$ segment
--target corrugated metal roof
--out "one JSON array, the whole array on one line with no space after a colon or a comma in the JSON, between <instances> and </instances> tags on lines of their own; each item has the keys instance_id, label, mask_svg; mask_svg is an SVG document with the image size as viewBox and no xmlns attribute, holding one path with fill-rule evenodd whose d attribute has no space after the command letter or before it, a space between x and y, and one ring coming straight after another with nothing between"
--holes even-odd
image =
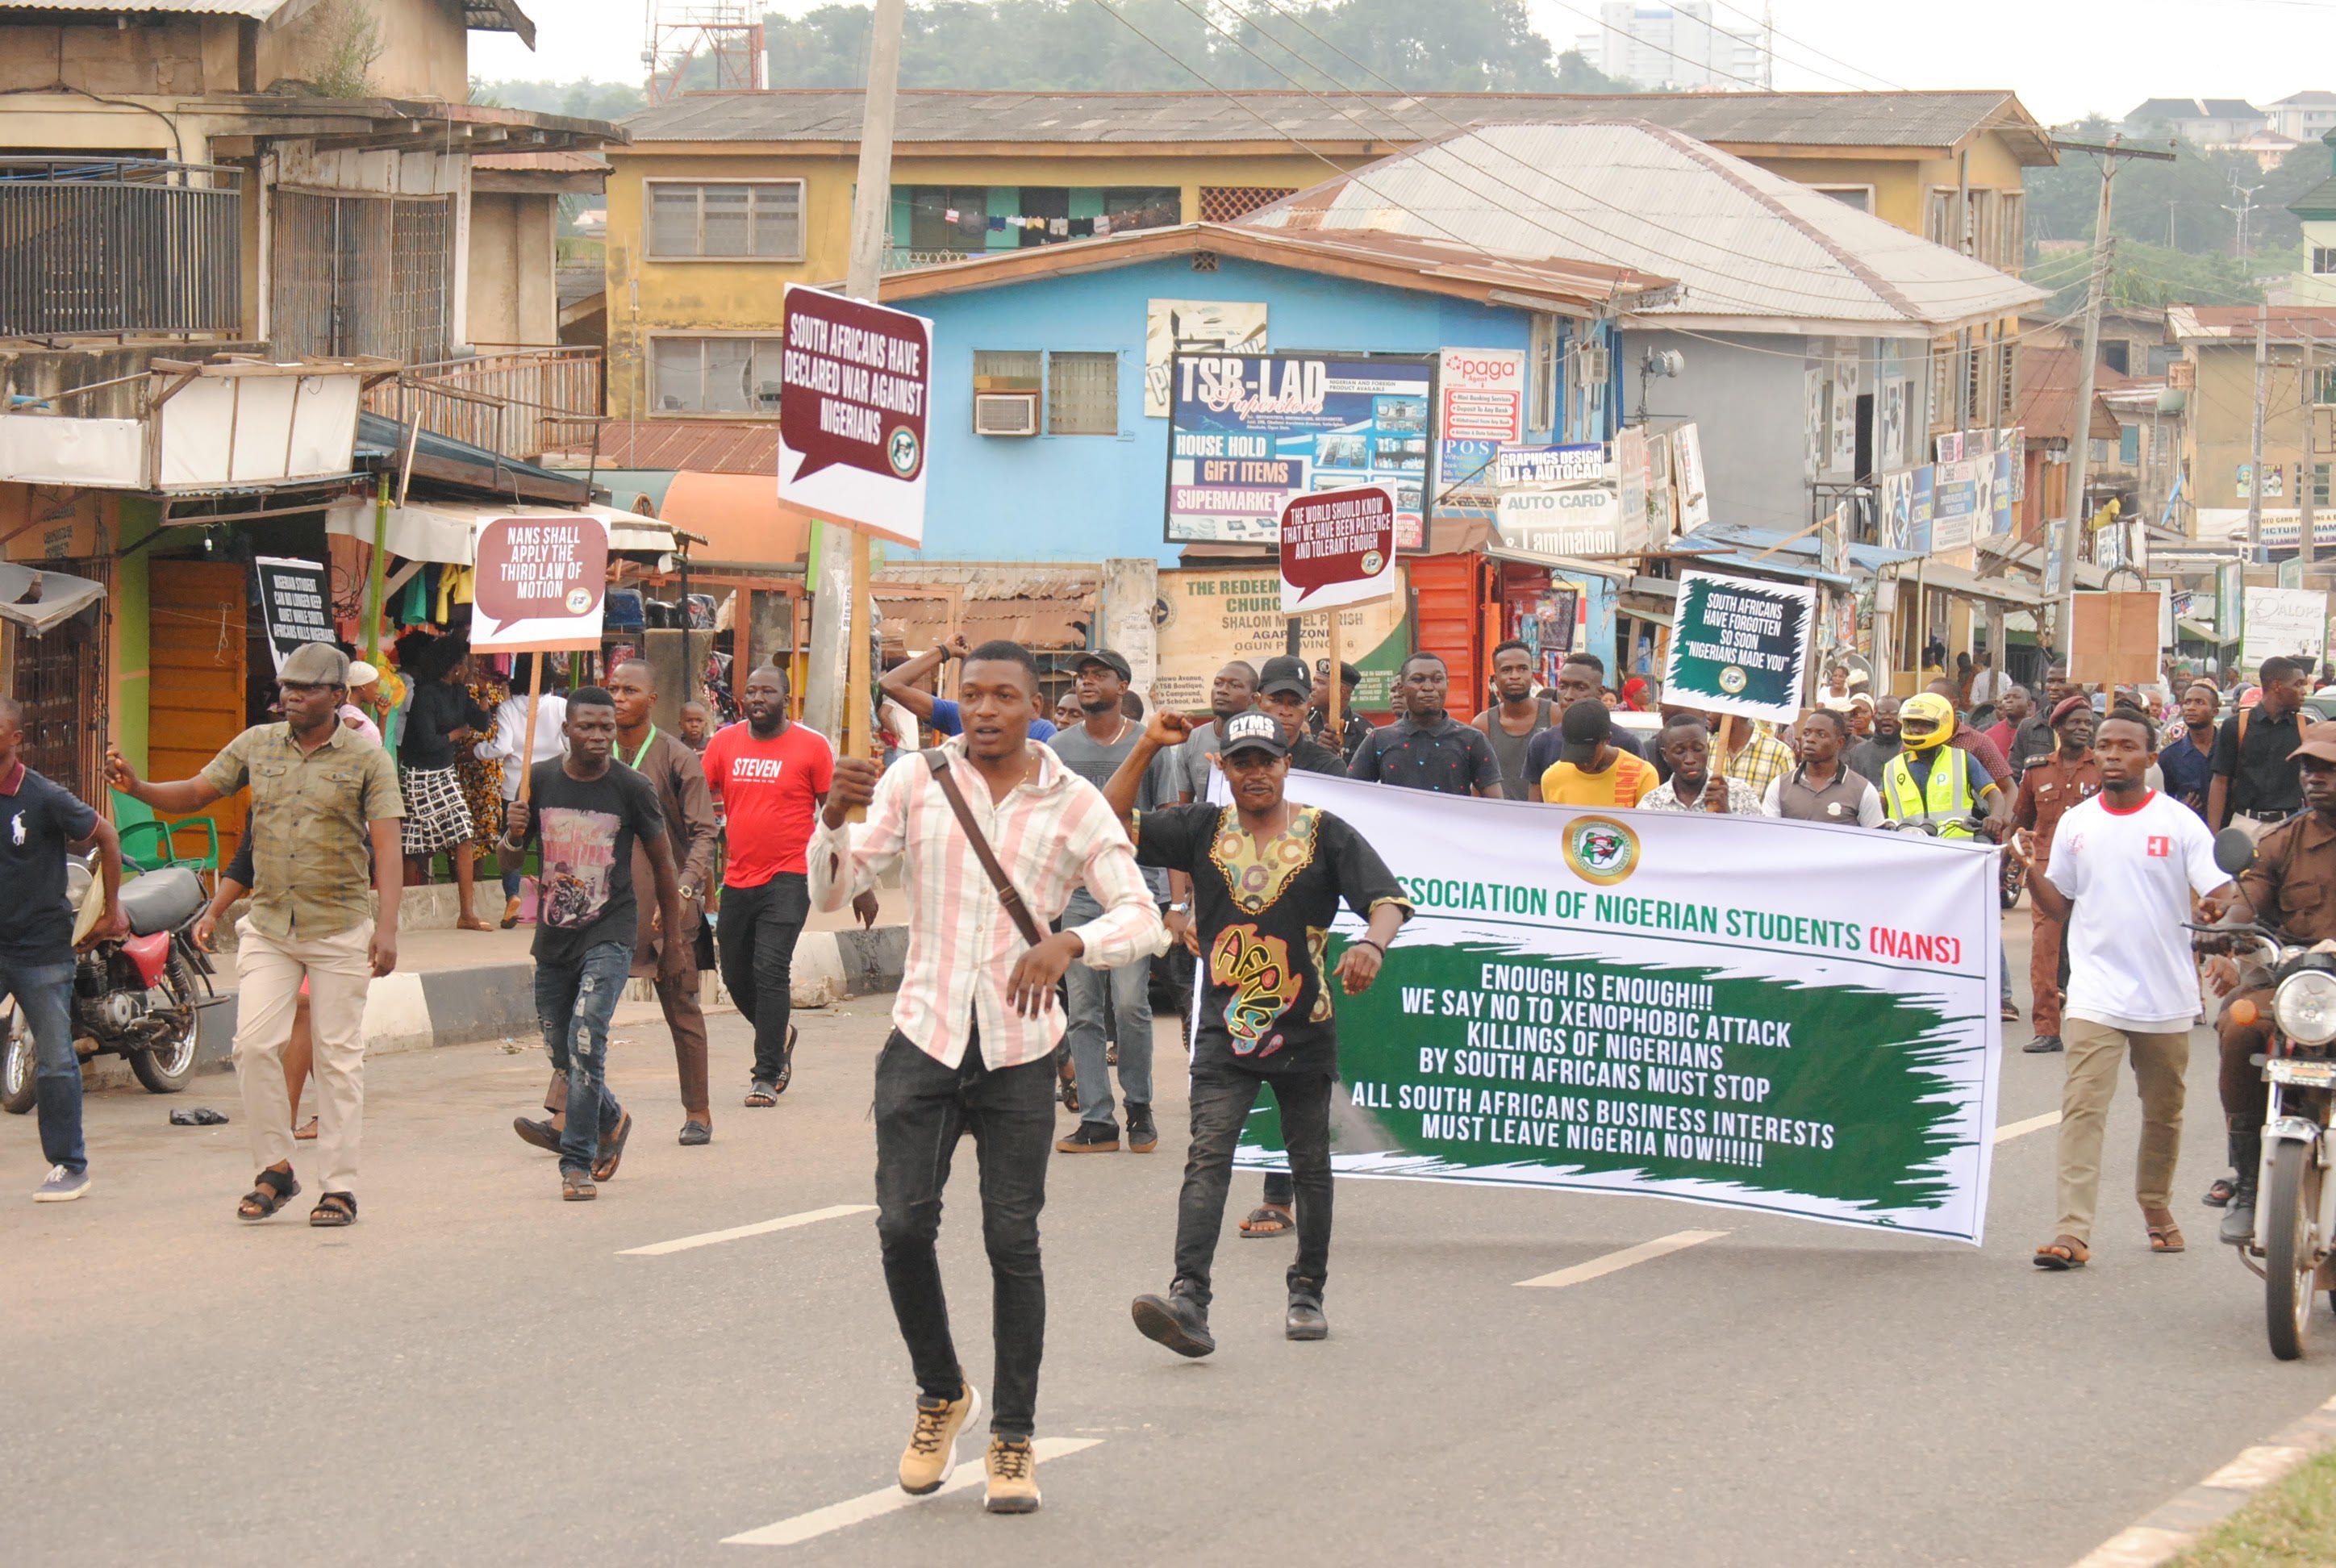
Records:
<instances>
[{"instance_id":1,"label":"corrugated metal roof","mask_svg":"<svg viewBox=\"0 0 2336 1568\"><path fill-rule=\"evenodd\" d=\"M1238 225L1327 235L1369 229L1435 239L1513 258L1570 256L1678 278L1682 286L1674 302L1632 313L1647 324L1701 322L1764 330L1917 335L2012 315L2049 296L2031 286L1669 129L1635 121L1489 125L1422 145L1251 213Z\"/></svg>"},{"instance_id":2,"label":"corrugated metal roof","mask_svg":"<svg viewBox=\"0 0 2336 1568\"><path fill-rule=\"evenodd\" d=\"M2167 337L2173 341L2253 339L2257 319L2257 307L2177 304L2166 307ZM2319 341L2336 341L2336 307L2306 307L2273 304L2266 313L2266 339L2282 344L2302 342L2308 337Z\"/></svg>"},{"instance_id":3,"label":"corrugated metal roof","mask_svg":"<svg viewBox=\"0 0 2336 1568\"><path fill-rule=\"evenodd\" d=\"M288 4L290 0L7 0L6 9L34 9L134 13L191 14L235 15L264 21Z\"/></svg>"},{"instance_id":4,"label":"corrugated metal roof","mask_svg":"<svg viewBox=\"0 0 2336 1568\"><path fill-rule=\"evenodd\" d=\"M1533 93L1427 94L1244 91L1236 95L1210 93L1044 93L922 89L899 93L895 143L1272 142L1408 144L1477 122L1630 114L1704 140L1732 146L1951 148L1984 129L2003 131L2024 165L2058 161L2045 134L2010 92L1650 93L1619 95ZM643 111L627 122L636 140L856 143L863 116L859 89L802 89L688 94Z\"/></svg>"},{"instance_id":5,"label":"corrugated metal roof","mask_svg":"<svg viewBox=\"0 0 2336 1568\"><path fill-rule=\"evenodd\" d=\"M603 469L677 471L776 476L778 432L776 421L637 420L608 422L601 427L597 466ZM591 452L588 445L562 454L545 453L545 465L559 468L583 468Z\"/></svg>"}]
</instances>

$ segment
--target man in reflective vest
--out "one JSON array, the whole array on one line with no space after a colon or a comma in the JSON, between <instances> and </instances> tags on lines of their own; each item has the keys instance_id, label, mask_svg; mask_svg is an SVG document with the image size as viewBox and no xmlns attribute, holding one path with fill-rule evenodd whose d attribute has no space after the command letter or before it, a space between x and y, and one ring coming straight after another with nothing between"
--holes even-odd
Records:
<instances>
[{"instance_id":1,"label":"man in reflective vest","mask_svg":"<svg viewBox=\"0 0 2336 1568\"><path fill-rule=\"evenodd\" d=\"M1887 815L1901 823L1929 822L1942 838L2000 837L2006 819L2007 797L1969 754L1948 745L1958 722L1953 709L1945 697L1928 692L1905 700L1900 713L1901 752L1884 768L1881 789ZM1973 816L1983 813L1983 820L1974 823Z\"/></svg>"}]
</instances>

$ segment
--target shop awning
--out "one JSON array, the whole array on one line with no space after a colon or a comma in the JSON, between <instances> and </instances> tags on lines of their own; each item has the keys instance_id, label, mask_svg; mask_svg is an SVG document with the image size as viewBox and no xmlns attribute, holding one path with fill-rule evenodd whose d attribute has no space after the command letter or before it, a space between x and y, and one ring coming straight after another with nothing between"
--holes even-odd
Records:
<instances>
[{"instance_id":1,"label":"shop awning","mask_svg":"<svg viewBox=\"0 0 2336 1568\"><path fill-rule=\"evenodd\" d=\"M1815 531L1796 533L1731 522L1713 521L1672 542L1670 552L1706 555L1732 549L1757 560L1745 562L1758 570L1788 575L1807 575L1813 579L1840 583L1844 579L1826 576L1815 570L1822 553ZM1845 546L1846 561L1860 573L1874 574L1886 566L1920 559L1920 552L1849 541Z\"/></svg>"},{"instance_id":2,"label":"shop awning","mask_svg":"<svg viewBox=\"0 0 2336 1568\"><path fill-rule=\"evenodd\" d=\"M2177 618L2176 627L2179 635L2217 646L2224 646L2238 639L2223 638L2211 624L2185 618Z\"/></svg>"},{"instance_id":3,"label":"shop awning","mask_svg":"<svg viewBox=\"0 0 2336 1568\"><path fill-rule=\"evenodd\" d=\"M1983 599L2031 609L2049 601L2039 586L2012 578L1981 578L1970 570L1932 560L1921 569L1921 579L1926 589L1940 590L1967 598ZM1898 581L1912 582L1917 574L1913 569L1901 569Z\"/></svg>"},{"instance_id":4,"label":"shop awning","mask_svg":"<svg viewBox=\"0 0 2336 1568\"><path fill-rule=\"evenodd\" d=\"M30 566L0 562L0 618L26 628L35 637L44 634L104 597L103 585L86 579ZM34 592L37 579L37 597L28 599Z\"/></svg>"},{"instance_id":5,"label":"shop awning","mask_svg":"<svg viewBox=\"0 0 2336 1568\"><path fill-rule=\"evenodd\" d=\"M607 506L568 508L500 505L443 502L410 502L406 506L389 509L384 540L389 552L411 560L462 565L471 564L477 525L482 520L507 516L594 516L609 523L611 551L641 555L665 554L680 549L670 526L656 519ZM359 498L348 498L326 509L327 531L370 542L375 534L375 505Z\"/></svg>"},{"instance_id":6,"label":"shop awning","mask_svg":"<svg viewBox=\"0 0 2336 1568\"><path fill-rule=\"evenodd\" d=\"M1552 571L1573 576L1594 575L1617 582L1627 581L1637 573L1635 562L1624 563L1543 554L1510 549L1495 541L1484 545L1483 553L1488 558L1543 568Z\"/></svg>"}]
</instances>

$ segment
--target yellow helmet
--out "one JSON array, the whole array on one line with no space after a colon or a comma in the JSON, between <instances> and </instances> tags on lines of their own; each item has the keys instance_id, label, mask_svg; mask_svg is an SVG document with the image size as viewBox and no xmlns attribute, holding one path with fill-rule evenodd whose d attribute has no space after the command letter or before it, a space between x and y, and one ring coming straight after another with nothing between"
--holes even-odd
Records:
<instances>
[{"instance_id":1,"label":"yellow helmet","mask_svg":"<svg viewBox=\"0 0 2336 1568\"><path fill-rule=\"evenodd\" d=\"M1956 728L1956 716L1952 706L1944 696L1935 693L1926 692L1903 700L1900 715L1902 745L1907 749L1919 752L1932 749L1947 743ZM1911 727L1918 722L1931 726L1926 733L1917 735Z\"/></svg>"}]
</instances>

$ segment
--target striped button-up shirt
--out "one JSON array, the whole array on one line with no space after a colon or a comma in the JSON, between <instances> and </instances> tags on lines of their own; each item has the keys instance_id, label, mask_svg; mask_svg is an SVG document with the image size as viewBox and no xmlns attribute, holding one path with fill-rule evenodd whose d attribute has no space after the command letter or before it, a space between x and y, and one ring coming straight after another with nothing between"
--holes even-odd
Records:
<instances>
[{"instance_id":1,"label":"striped button-up shirt","mask_svg":"<svg viewBox=\"0 0 2336 1568\"><path fill-rule=\"evenodd\" d=\"M1713 762L1719 772L1747 785L1757 797L1764 796L1769 784L1795 766L1794 754L1780 741L1753 729L1743 745L1730 753L1719 747L1716 735Z\"/></svg>"},{"instance_id":2,"label":"striped button-up shirt","mask_svg":"<svg viewBox=\"0 0 2336 1568\"><path fill-rule=\"evenodd\" d=\"M898 865L910 902L908 953L891 1018L900 1033L936 1060L954 1068L977 1027L986 1065L994 1070L1037 1060L1051 1052L1065 1030L1065 1018L1051 992L1037 1018L1022 1018L1007 1000L1007 981L1027 944L997 895L967 835L922 757L904 756L879 780L865 822L830 829L821 816L809 845L807 865L812 899L818 909L837 911ZM1164 929L1124 827L1097 788L1067 769L1046 745L1033 745L1029 776L998 801L954 737L944 745L954 780L1027 909L1042 925L1059 915L1075 889L1084 882L1104 910L1097 919L1071 928L1085 944L1080 961L1100 970L1115 968L1159 950Z\"/></svg>"}]
</instances>

